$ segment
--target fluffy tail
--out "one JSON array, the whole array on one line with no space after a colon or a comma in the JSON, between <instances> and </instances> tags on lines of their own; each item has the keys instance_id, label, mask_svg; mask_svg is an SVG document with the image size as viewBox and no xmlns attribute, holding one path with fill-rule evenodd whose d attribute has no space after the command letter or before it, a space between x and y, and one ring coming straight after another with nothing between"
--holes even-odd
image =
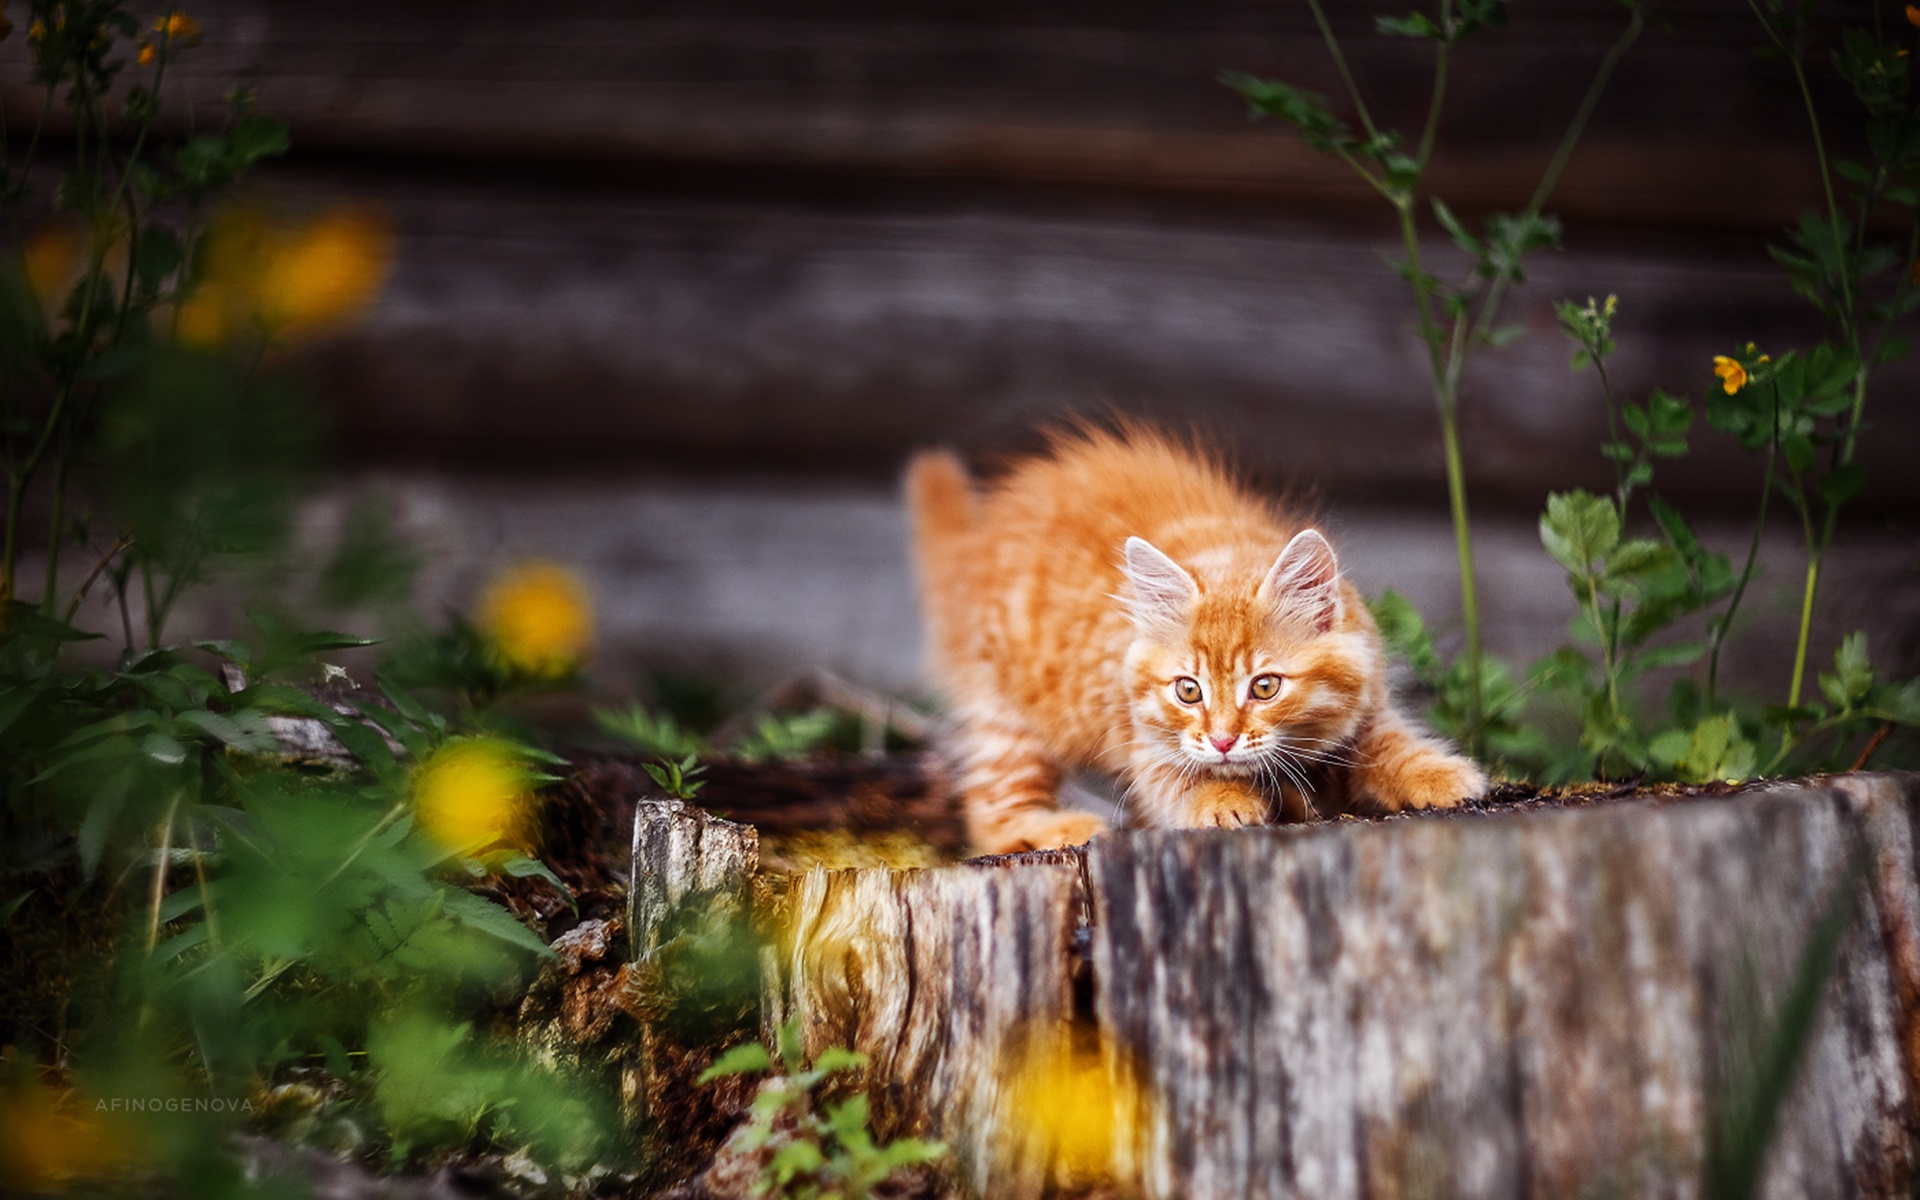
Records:
<instances>
[{"instance_id":1,"label":"fluffy tail","mask_svg":"<svg viewBox=\"0 0 1920 1200\"><path fill-rule=\"evenodd\" d=\"M955 595L963 552L962 544L974 526L976 500L970 479L962 462L951 451L937 450L916 454L906 472L905 491L912 524L914 556L920 579L923 608L939 642L938 631L945 625L944 614L959 598Z\"/></svg>"}]
</instances>

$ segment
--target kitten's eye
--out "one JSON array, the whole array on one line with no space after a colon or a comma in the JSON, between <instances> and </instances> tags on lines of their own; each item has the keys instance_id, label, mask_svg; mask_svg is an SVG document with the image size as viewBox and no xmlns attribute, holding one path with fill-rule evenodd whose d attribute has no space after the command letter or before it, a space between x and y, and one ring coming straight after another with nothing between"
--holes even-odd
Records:
<instances>
[{"instance_id":1,"label":"kitten's eye","mask_svg":"<svg viewBox=\"0 0 1920 1200\"><path fill-rule=\"evenodd\" d=\"M1202 697L1202 690L1200 685L1195 679L1188 677L1180 677L1174 683L1174 691L1176 696L1182 703L1191 705L1199 702Z\"/></svg>"},{"instance_id":2,"label":"kitten's eye","mask_svg":"<svg viewBox=\"0 0 1920 1200\"><path fill-rule=\"evenodd\" d=\"M1249 690L1253 699L1264 701L1274 698L1280 690L1282 681L1280 676L1272 674L1264 674L1253 678Z\"/></svg>"}]
</instances>

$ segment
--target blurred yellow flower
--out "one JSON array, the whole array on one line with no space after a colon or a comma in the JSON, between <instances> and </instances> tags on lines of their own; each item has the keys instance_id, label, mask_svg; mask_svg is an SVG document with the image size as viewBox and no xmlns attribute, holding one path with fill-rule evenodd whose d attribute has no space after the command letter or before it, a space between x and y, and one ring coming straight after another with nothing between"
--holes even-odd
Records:
<instances>
[{"instance_id":1,"label":"blurred yellow flower","mask_svg":"<svg viewBox=\"0 0 1920 1200\"><path fill-rule=\"evenodd\" d=\"M0 1186L10 1193L42 1193L62 1190L81 1183L109 1178L123 1169L130 1161L128 1131L110 1128L106 1120L69 1096L63 1105L55 1090L37 1081L21 1081L0 1090Z\"/></svg>"},{"instance_id":2,"label":"blurred yellow flower","mask_svg":"<svg viewBox=\"0 0 1920 1200\"><path fill-rule=\"evenodd\" d=\"M450 851L473 852L497 843L524 844L531 802L529 774L517 757L499 743L483 740L452 742L430 757L417 771L413 782L418 827Z\"/></svg>"},{"instance_id":3,"label":"blurred yellow flower","mask_svg":"<svg viewBox=\"0 0 1920 1200\"><path fill-rule=\"evenodd\" d=\"M536 676L558 676L566 673L582 659L593 637L593 622L588 590L575 574L553 563L532 560L506 571L489 586L480 605L479 626L491 646L510 666Z\"/></svg>"},{"instance_id":4,"label":"blurred yellow flower","mask_svg":"<svg viewBox=\"0 0 1920 1200\"><path fill-rule=\"evenodd\" d=\"M24 250L25 267L28 284L42 307L50 312L63 303L67 293L80 276L83 245L82 233L76 226L65 222L54 222L41 227L29 238Z\"/></svg>"},{"instance_id":5,"label":"blurred yellow flower","mask_svg":"<svg viewBox=\"0 0 1920 1200\"><path fill-rule=\"evenodd\" d=\"M1031 1059L1012 1074L1008 1095L1017 1128L1033 1129L1045 1140L1057 1165L1076 1181L1090 1182L1111 1177L1114 1171L1117 1140L1129 1120L1138 1116L1140 1108L1115 1088L1100 1055L1088 1053L1064 1053Z\"/></svg>"},{"instance_id":6,"label":"blurred yellow flower","mask_svg":"<svg viewBox=\"0 0 1920 1200\"><path fill-rule=\"evenodd\" d=\"M177 10L156 19L153 27L155 32L169 39L177 39L196 41L202 32L198 21Z\"/></svg>"},{"instance_id":7,"label":"blurred yellow flower","mask_svg":"<svg viewBox=\"0 0 1920 1200\"><path fill-rule=\"evenodd\" d=\"M262 315L273 325L297 330L316 329L341 324L368 305L385 281L392 254L392 235L389 226L364 211L342 210L327 215L282 240L264 266L260 288Z\"/></svg>"},{"instance_id":8,"label":"blurred yellow flower","mask_svg":"<svg viewBox=\"0 0 1920 1200\"><path fill-rule=\"evenodd\" d=\"M1714 372L1722 381L1723 388L1726 394L1732 395L1739 391L1747 382L1747 372L1741 363L1734 359L1726 356L1714 356Z\"/></svg>"},{"instance_id":9,"label":"blurred yellow flower","mask_svg":"<svg viewBox=\"0 0 1920 1200\"><path fill-rule=\"evenodd\" d=\"M346 208L299 225L278 224L256 210L236 209L223 215L206 236L204 274L192 294L178 305L175 330L183 340L200 345L214 345L257 327L281 336L296 337L344 325L371 304L385 280L392 257L393 234L385 221L366 211Z\"/></svg>"},{"instance_id":10,"label":"blurred yellow flower","mask_svg":"<svg viewBox=\"0 0 1920 1200\"><path fill-rule=\"evenodd\" d=\"M1910 4L1905 7L1905 13L1908 21L1916 27L1920 27L1920 6Z\"/></svg>"},{"instance_id":11,"label":"blurred yellow flower","mask_svg":"<svg viewBox=\"0 0 1920 1200\"><path fill-rule=\"evenodd\" d=\"M136 65L143 67L152 65L156 59L156 50L152 43L144 41L140 43L136 57Z\"/></svg>"}]
</instances>

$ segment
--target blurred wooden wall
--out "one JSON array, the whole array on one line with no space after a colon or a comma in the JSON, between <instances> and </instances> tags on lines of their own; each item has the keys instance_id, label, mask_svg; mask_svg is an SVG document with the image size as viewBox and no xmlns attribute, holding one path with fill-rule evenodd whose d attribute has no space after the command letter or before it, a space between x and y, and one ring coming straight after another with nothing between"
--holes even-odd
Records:
<instances>
[{"instance_id":1,"label":"blurred wooden wall","mask_svg":"<svg viewBox=\"0 0 1920 1200\"><path fill-rule=\"evenodd\" d=\"M204 124L236 83L293 124L294 154L260 173L261 187L292 206L356 199L388 212L401 234L393 279L367 323L320 354L324 396L348 460L402 478L425 465L453 480L674 480L681 491L752 476L772 503L824 487L881 496L913 447L946 440L988 458L1034 445L1040 425L1074 414L1124 412L1201 428L1265 480L1310 489L1344 510L1439 521L1413 590L1448 595L1439 434L1406 289L1383 261L1395 252L1389 211L1342 165L1261 124L1215 78L1224 67L1282 76L1334 97L1341 91L1305 5L1289 0L1068 3L592 3L416 5L215 0L194 8L206 35L178 74ZM1550 206L1566 220L1566 251L1542 255L1507 311L1529 334L1476 360L1463 406L1472 495L1491 527L1522 547L1547 489L1611 479L1596 450L1605 424L1593 375L1572 375L1549 306L1559 298L1620 295L1615 383L1630 398L1657 384L1701 397L1714 355L1749 340L1785 350L1825 334L1767 257L1763 244L1821 197L1806 122L1785 64L1755 55L1762 34L1742 4L1671 2L1623 64ZM1608 0L1515 4L1511 22L1461 49L1432 181L1463 215L1521 206L1626 12ZM1913 535L1920 372L1908 363L1880 377L1862 455L1872 474L1855 525L1894 547ZM1356 73L1382 123L1416 130L1429 87L1428 44L1373 35L1370 6L1331 4ZM1708 512L1738 518L1757 496L1754 464L1702 428L1694 457L1661 467L1660 489ZM1850 143L1851 103L1824 60L1840 26L1874 19L1869 3L1824 4L1813 35L1816 95L1838 147ZM9 137L35 112L17 37L0 46ZM572 531L534 538L560 553ZM1436 236L1435 262L1460 266Z\"/></svg>"}]
</instances>

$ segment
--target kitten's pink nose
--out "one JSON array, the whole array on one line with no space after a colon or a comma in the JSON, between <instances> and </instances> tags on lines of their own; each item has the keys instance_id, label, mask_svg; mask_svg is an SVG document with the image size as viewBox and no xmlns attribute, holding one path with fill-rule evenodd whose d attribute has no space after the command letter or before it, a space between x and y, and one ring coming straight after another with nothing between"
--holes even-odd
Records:
<instances>
[{"instance_id":1,"label":"kitten's pink nose","mask_svg":"<svg viewBox=\"0 0 1920 1200\"><path fill-rule=\"evenodd\" d=\"M1215 735L1209 735L1209 740L1218 751L1225 754L1229 752L1237 740L1238 734L1223 737Z\"/></svg>"}]
</instances>

